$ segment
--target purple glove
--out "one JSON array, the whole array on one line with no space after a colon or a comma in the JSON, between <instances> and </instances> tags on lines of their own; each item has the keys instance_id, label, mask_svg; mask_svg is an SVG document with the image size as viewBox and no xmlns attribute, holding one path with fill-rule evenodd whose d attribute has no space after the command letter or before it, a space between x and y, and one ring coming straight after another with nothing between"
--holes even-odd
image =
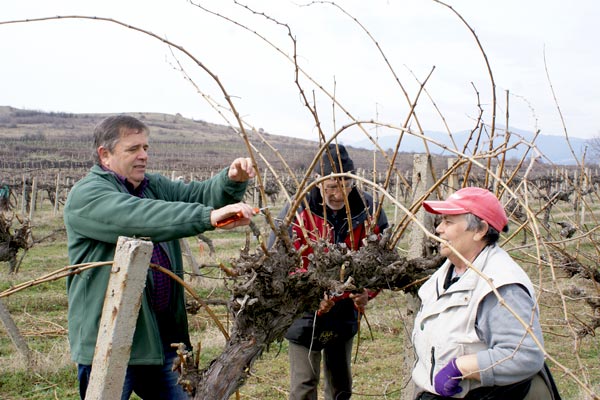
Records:
<instances>
[{"instance_id":1,"label":"purple glove","mask_svg":"<svg viewBox=\"0 0 600 400\"><path fill-rule=\"evenodd\" d=\"M437 373L434 379L434 386L437 393L443 396L449 397L460 393L463 389L458 385L460 385L462 374L456 365L456 358L454 358Z\"/></svg>"}]
</instances>

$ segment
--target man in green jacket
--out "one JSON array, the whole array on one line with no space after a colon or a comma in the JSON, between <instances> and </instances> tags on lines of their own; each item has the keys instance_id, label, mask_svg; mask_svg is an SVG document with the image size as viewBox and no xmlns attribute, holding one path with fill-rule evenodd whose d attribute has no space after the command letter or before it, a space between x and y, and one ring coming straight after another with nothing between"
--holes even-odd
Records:
<instances>
[{"instance_id":1,"label":"man in green jacket","mask_svg":"<svg viewBox=\"0 0 600 400\"><path fill-rule=\"evenodd\" d=\"M130 116L121 115L105 118L94 130L94 151L95 164L86 176L75 185L69 194L64 210L64 217L68 239L68 251L71 264L108 261L113 260L118 236L150 238L154 245L151 261L183 277L183 263L178 239L193 236L216 227L217 222L240 213L243 217L222 227L228 229L248 224L255 211L248 205L241 202L249 179L256 175L249 158L236 158L228 168L207 181L186 183L171 180L157 174L147 174L149 128L144 123ZM191 348L185 306L183 288L159 271L150 269L142 299L121 399L128 399L133 392L145 399L188 399L187 395L177 383L177 374L170 369L176 354L169 344L182 342ZM78 372L80 396L84 399L90 375L103 303L111 268L97 267L67 278L69 339L72 359L78 364Z\"/></svg>"}]
</instances>

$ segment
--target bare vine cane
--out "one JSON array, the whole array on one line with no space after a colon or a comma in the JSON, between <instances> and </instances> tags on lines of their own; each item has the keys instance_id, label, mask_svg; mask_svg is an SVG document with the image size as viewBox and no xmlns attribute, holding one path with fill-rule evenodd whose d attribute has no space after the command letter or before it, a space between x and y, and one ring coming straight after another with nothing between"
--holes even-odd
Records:
<instances>
[{"instance_id":1,"label":"bare vine cane","mask_svg":"<svg viewBox=\"0 0 600 400\"><path fill-rule=\"evenodd\" d=\"M27 23L51 20L66 19L84 19L96 21L110 22L142 33L150 36L178 50L184 54L209 75L217 84L238 124L239 133L245 144L254 168L257 172L256 177L260 193L265 204L267 197L264 191L264 187L252 146L251 146L242 120L228 92L218 76L211 71L206 65L183 47L169 40L151 32L110 18L82 16L71 15L65 16L46 17L23 20L19 20L4 22L0 22L0 24ZM267 220L273 229L274 225L271 216L267 213ZM265 244L261 242L264 250L266 250Z\"/></svg>"},{"instance_id":2,"label":"bare vine cane","mask_svg":"<svg viewBox=\"0 0 600 400\"><path fill-rule=\"evenodd\" d=\"M485 51L474 29L470 25L462 16L459 12L458 12L451 6L442 1L438 0L433 0L433 1L446 7L452 11L464 24L469 30L472 34L480 50L484 59L485 63L490 79L492 98L492 103L491 134L492 138L495 134L496 114L497 105L496 94L496 86L492 69ZM486 170L490 170L491 165L489 162ZM492 143L490 143L490 150L492 147Z\"/></svg>"},{"instance_id":3,"label":"bare vine cane","mask_svg":"<svg viewBox=\"0 0 600 400\"><path fill-rule=\"evenodd\" d=\"M280 22L263 13L254 11L250 7L235 3L255 14L263 17L269 21L285 28L292 42L293 48L293 56L289 56L285 51L275 45L261 34L234 20L217 12L211 10L199 4L194 3L195 6L209 13L225 20L241 28L258 37L265 42L293 64L295 71L295 81L305 105L313 115L320 139L324 141L323 145L328 145L333 139L333 137L326 142L322 131L317 112L310 104L306 97L305 92L298 79L299 75L303 76L319 88L320 91L332 100L337 107L353 121L352 125L356 125L361 131L372 143L381 155L387 160L389 165L393 166L395 164L390 161L386 151L381 148L377 141L369 133L362 124L369 123L376 123L373 121L361 121L353 116L348 109L343 106L335 97L335 95L331 93L314 79L298 64L296 54L296 40L288 25ZM298 186L299 190L303 188L308 177L307 175ZM346 125L342 130L335 133L334 137L338 136L340 132L346 129L350 125ZM286 218L287 224L291 222L291 215L290 218ZM398 173L399 179L403 180L402 176ZM316 162L321 153L315 159Z\"/></svg>"},{"instance_id":4,"label":"bare vine cane","mask_svg":"<svg viewBox=\"0 0 600 400\"><path fill-rule=\"evenodd\" d=\"M106 262L99 262L78 264L69 266L66 266L35 279L24 282L15 286L12 286L0 293L0 298L7 297L20 291L40 284L49 282L67 277L67 276L76 275L86 270L102 266L112 265L114 261L110 261Z\"/></svg>"},{"instance_id":5,"label":"bare vine cane","mask_svg":"<svg viewBox=\"0 0 600 400\"><path fill-rule=\"evenodd\" d=\"M229 334L220 321L216 315L204 300L196 294L194 290L180 277L170 270L155 264L150 263L150 268L157 270L165 274L185 288L188 293L199 303L201 307L205 308L207 312L211 318L225 338L227 340L231 339L230 338Z\"/></svg>"},{"instance_id":6,"label":"bare vine cane","mask_svg":"<svg viewBox=\"0 0 600 400\"><path fill-rule=\"evenodd\" d=\"M538 266L541 268L544 263L548 263L552 268L551 270L554 275L553 267L556 261L555 261L553 256L549 257L546 261L542 261L543 251L545 250L547 254L551 254L552 247L553 247L551 242L543 242L540 237L539 232L539 227L531 210L527 207L526 213L527 212L529 221L532 226L532 231L534 232L534 236L536 248L536 254L532 254L531 257L538 260ZM486 171L486 178L486 179L494 175L487 174L488 171L491 171L490 166L491 157L493 152L494 151L489 151L487 161L488 167L481 168ZM497 173L497 176L500 177L505 176L503 172L504 168L500 168L500 172ZM508 181L504 181L507 189L512 179L512 176ZM500 153L503 157L507 154L504 147ZM505 190L505 186L499 185L500 190L503 191ZM523 202L526 206L528 206L526 197ZM492 133L494 130L494 125L492 125ZM490 150L494 147L492 146L490 142ZM494 117L493 124L495 120L495 110L494 112ZM357 124L363 129L362 124ZM514 175L513 173L513 177L516 176L516 169ZM559 289L559 291L562 299L562 294ZM524 187L526 187L527 183L524 183ZM470 158L466 158L466 160L470 160ZM481 129L478 133L481 134ZM481 126L478 123L477 126ZM565 317L566 315L566 309L565 311ZM555 278L553 274L553 279ZM499 194L503 192L499 192ZM494 105L495 107L495 100ZM564 300L563 303L564 306Z\"/></svg>"},{"instance_id":7,"label":"bare vine cane","mask_svg":"<svg viewBox=\"0 0 600 400\"><path fill-rule=\"evenodd\" d=\"M361 342L361 320L364 318L370 333L371 339L373 341L375 340L371 326L368 320L365 312L358 311L358 324L357 339L357 343L355 352L354 363L356 363L358 358L358 354Z\"/></svg>"},{"instance_id":8,"label":"bare vine cane","mask_svg":"<svg viewBox=\"0 0 600 400\"><path fill-rule=\"evenodd\" d=\"M404 95L409 106L410 110L401 128L407 129L411 118L415 121L421 134L423 133L422 127L415 111L420 95L433 72L436 67L433 67L424 81L420 85L419 90L413 101L404 87L395 71L379 43L362 23L338 4L332 1L315 1L310 4L329 4L339 9L344 14L351 18L369 38L378 50L387 66ZM393 166L404 134L404 130L402 130L400 134L393 153L393 156L389 163L390 167L386 173L386 179L383 188L387 190L391 181L391 174L393 170ZM382 203L376 211L374 221L377 221L382 209ZM427 142L423 141L427 153L429 153Z\"/></svg>"}]
</instances>

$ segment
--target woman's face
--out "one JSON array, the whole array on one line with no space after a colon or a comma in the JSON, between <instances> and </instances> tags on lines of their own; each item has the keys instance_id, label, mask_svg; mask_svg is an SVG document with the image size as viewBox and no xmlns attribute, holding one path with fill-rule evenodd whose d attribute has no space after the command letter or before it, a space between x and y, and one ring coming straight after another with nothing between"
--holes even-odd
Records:
<instances>
[{"instance_id":1,"label":"woman's face","mask_svg":"<svg viewBox=\"0 0 600 400\"><path fill-rule=\"evenodd\" d=\"M457 215L442 215L440 224L436 227L436 231L441 239L444 239L447 243L440 243L440 254L451 260L454 265L459 267L465 264L451 249L450 245L461 255L469 261L473 261L485 245L483 238L487 230L487 223L484 222L484 229L480 229L479 231L467 230L468 222L465 214Z\"/></svg>"}]
</instances>

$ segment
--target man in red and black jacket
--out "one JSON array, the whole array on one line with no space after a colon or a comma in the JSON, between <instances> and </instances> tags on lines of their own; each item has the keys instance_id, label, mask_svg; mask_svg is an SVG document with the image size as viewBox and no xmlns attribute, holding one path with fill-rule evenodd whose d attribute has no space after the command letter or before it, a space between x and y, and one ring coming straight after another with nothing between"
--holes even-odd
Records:
<instances>
[{"instance_id":1,"label":"man in red and black jacket","mask_svg":"<svg viewBox=\"0 0 600 400\"><path fill-rule=\"evenodd\" d=\"M353 339L357 332L359 313L363 311L369 299L375 296L376 292L365 291L358 294L347 292L336 295L325 295L317 311L305 314L294 322L286 333L286 338L289 342L290 382L290 400L317 399L321 360L323 359L325 384L324 391L326 400L337 400L350 399L352 392L351 358ZM352 179L332 179L324 181L309 192L305 202L299 209L295 221L290 229L296 239L294 244L297 249L318 239L325 239L333 243L345 243L349 249L357 250L366 236L377 207L371 195L356 188ZM330 157L325 151L321 164L317 169L322 171L321 176L326 176L333 172L354 172L354 165L344 146L329 144ZM381 233L388 225L387 218L382 209L373 233ZM303 253L304 265L295 274L307 269L308 263L308 256L312 251L310 244ZM345 199L347 198L351 219L349 225ZM281 211L281 216L286 215L289 205ZM331 167L333 158L335 168Z\"/></svg>"}]
</instances>

